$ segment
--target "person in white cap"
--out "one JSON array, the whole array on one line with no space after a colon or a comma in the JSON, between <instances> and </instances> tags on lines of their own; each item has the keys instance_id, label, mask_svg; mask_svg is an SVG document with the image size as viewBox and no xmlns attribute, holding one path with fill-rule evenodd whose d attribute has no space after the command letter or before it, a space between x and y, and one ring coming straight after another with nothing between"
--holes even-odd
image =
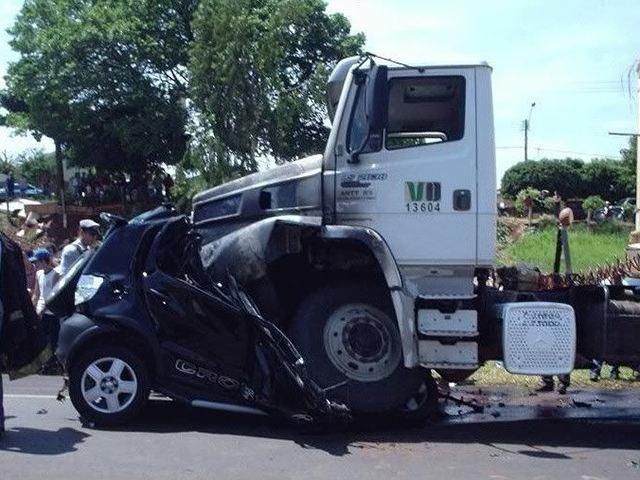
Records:
<instances>
[{"instance_id":1,"label":"person in white cap","mask_svg":"<svg viewBox=\"0 0 640 480\"><path fill-rule=\"evenodd\" d=\"M91 219L84 219L79 222L78 236L76 240L64 247L61 254L61 261L58 268L60 276L66 274L75 261L96 242L99 232L99 224Z\"/></svg>"}]
</instances>

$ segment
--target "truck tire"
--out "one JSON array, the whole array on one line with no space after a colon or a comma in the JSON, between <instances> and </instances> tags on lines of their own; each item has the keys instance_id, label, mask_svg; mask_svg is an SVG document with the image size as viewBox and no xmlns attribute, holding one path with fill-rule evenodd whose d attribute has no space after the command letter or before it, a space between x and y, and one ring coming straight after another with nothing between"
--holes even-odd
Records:
<instances>
[{"instance_id":1,"label":"truck tire","mask_svg":"<svg viewBox=\"0 0 640 480\"><path fill-rule=\"evenodd\" d=\"M99 426L114 426L124 424L133 419L142 409L147 402L150 391L150 380L147 366L139 357L127 348L115 345L100 345L89 348L74 359L69 369L69 395L74 406L84 420Z\"/></svg>"},{"instance_id":2,"label":"truck tire","mask_svg":"<svg viewBox=\"0 0 640 480\"><path fill-rule=\"evenodd\" d=\"M398 411L405 406L424 384L424 371L420 368L408 369L403 366L401 341L390 298L387 289L367 282L345 282L320 288L304 299L293 318L289 331L291 339L300 351L311 375L321 387L329 389L330 398L343 402L356 414L366 414Z\"/></svg>"}]
</instances>

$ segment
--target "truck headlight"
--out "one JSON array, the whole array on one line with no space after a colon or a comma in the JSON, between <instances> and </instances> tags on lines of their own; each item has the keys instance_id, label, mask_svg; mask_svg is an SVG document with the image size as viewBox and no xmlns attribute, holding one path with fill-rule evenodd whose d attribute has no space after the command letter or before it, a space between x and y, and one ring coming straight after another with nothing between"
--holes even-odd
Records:
<instances>
[{"instance_id":1,"label":"truck headlight","mask_svg":"<svg viewBox=\"0 0 640 480\"><path fill-rule=\"evenodd\" d=\"M104 282L104 278L99 276L91 275L81 275L75 290L75 305L77 306L88 301L95 296L95 295Z\"/></svg>"}]
</instances>

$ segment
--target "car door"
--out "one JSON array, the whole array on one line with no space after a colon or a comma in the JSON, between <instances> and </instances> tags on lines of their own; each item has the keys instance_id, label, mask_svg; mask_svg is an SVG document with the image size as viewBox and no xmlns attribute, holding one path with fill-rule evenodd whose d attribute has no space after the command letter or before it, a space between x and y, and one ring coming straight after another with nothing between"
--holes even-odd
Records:
<instances>
[{"instance_id":1,"label":"car door","mask_svg":"<svg viewBox=\"0 0 640 480\"><path fill-rule=\"evenodd\" d=\"M189 222L183 217L171 221L159 232L150 249L143 277L143 288L148 310L154 321L161 346L173 356L171 373L175 378L228 390L235 388L246 378L248 370L253 364L253 332L242 314L222 296L206 290L189 278L185 266L189 260L184 257L189 252L185 240L190 227Z\"/></svg>"}]
</instances>

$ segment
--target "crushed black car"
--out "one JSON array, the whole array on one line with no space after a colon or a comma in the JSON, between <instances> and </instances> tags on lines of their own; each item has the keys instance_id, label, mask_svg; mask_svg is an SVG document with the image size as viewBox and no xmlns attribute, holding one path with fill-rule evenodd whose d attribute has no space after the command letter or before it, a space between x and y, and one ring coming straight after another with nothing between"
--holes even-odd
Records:
<instances>
[{"instance_id":1,"label":"crushed black car","mask_svg":"<svg viewBox=\"0 0 640 480\"><path fill-rule=\"evenodd\" d=\"M74 406L84 419L97 425L109 426L126 423L143 409L152 390L194 406L240 412L276 414L297 422L323 422L349 419L348 407L328 399L326 392L307 373L303 359L294 346L277 326L262 316L252 300L231 275L212 279L203 267L200 256L200 237L187 218L167 205L145 213L129 221L109 214L102 215L106 230L103 243L98 249L85 253L59 282L47 305L62 321L56 356L69 376L69 395Z\"/></svg>"}]
</instances>

